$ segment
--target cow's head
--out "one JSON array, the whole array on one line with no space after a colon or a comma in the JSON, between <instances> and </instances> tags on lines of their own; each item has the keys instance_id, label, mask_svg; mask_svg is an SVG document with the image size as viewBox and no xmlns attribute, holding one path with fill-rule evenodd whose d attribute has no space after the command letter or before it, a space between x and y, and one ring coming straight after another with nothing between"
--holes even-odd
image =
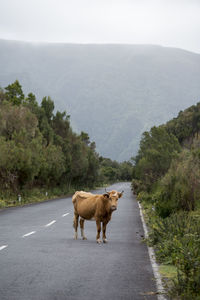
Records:
<instances>
[{"instance_id":1,"label":"cow's head","mask_svg":"<svg viewBox=\"0 0 200 300\"><path fill-rule=\"evenodd\" d=\"M117 210L118 199L121 197L122 197L124 191L120 192L114 191L110 191L112 192L107 192L104 194L103 195L104 197L108 202L109 203L111 212L115 211L116 210Z\"/></svg>"}]
</instances>

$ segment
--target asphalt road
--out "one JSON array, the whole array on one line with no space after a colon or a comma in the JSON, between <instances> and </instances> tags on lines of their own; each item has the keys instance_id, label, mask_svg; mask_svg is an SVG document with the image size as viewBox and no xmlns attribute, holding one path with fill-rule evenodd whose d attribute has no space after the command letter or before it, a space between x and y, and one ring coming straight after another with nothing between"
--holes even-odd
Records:
<instances>
[{"instance_id":1,"label":"asphalt road","mask_svg":"<svg viewBox=\"0 0 200 300\"><path fill-rule=\"evenodd\" d=\"M115 189L119 191L124 190L124 195L118 202L118 210L113 213L112 219L107 228L108 244L98 245L95 240L96 234L96 222L85 222L85 233L88 240L80 240L80 233L78 241L73 239L74 232L72 227L73 209L71 198L49 201L24 207L12 208L0 211L0 300L9 300L78 300L129 299L133 300L146 299L157 299L156 295L151 293L156 291L156 287L146 245L142 241L143 230L137 203L131 191L129 183L118 183L111 186L106 190ZM99 190L94 193L103 193L103 190Z\"/></svg>"}]
</instances>

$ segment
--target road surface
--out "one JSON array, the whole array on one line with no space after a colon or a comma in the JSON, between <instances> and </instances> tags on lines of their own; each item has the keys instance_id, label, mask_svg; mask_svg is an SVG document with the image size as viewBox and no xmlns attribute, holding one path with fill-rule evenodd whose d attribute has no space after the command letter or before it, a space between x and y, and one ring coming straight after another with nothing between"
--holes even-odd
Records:
<instances>
[{"instance_id":1,"label":"road surface","mask_svg":"<svg viewBox=\"0 0 200 300\"><path fill-rule=\"evenodd\" d=\"M108 244L98 245L95 240L96 234L96 222L85 222L85 233L88 240L80 240L80 233L78 241L73 239L74 232L72 227L73 209L71 198L47 201L43 203L8 209L0 211L0 300L104 300L122 300L157 299L156 293L156 286L146 245L142 241L143 230L137 203L131 191L130 183L118 183L111 186L106 190L115 189L119 191L124 190L124 196L118 200L118 209L113 214L111 222L107 225L107 232ZM104 190L99 190L94 192L103 194Z\"/></svg>"}]
</instances>

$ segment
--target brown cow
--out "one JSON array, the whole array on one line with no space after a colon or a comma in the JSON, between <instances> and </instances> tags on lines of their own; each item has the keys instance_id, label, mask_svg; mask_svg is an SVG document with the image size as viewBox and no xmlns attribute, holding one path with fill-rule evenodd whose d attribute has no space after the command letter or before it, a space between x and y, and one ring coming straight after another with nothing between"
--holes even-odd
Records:
<instances>
[{"instance_id":1,"label":"brown cow","mask_svg":"<svg viewBox=\"0 0 200 300\"><path fill-rule=\"evenodd\" d=\"M103 224L103 242L105 243L107 242L106 235L106 229L107 223L111 220L112 212L117 209L117 204L118 198L122 197L123 191L120 193L116 191L107 192L102 195L97 195L90 193L82 191L78 191L73 195L72 200L74 207L74 221L73 225L75 230L75 239L77 239L78 235L77 231L78 227L78 220L80 215L80 221L81 235L83 240L87 239L84 233L84 220L92 220L96 221L97 230L97 234L96 239L97 243L101 243L100 237L101 227L101 221Z\"/></svg>"}]
</instances>

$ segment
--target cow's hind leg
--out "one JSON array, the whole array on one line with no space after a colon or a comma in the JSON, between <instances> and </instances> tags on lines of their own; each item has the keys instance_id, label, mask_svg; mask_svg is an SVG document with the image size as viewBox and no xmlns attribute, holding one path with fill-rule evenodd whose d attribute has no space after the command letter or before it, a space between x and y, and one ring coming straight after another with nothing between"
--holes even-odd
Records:
<instances>
[{"instance_id":1,"label":"cow's hind leg","mask_svg":"<svg viewBox=\"0 0 200 300\"><path fill-rule=\"evenodd\" d=\"M85 220L81 218L80 221L80 222L81 236L83 240L87 240L87 239L84 233L84 222Z\"/></svg>"},{"instance_id":2,"label":"cow's hind leg","mask_svg":"<svg viewBox=\"0 0 200 300\"><path fill-rule=\"evenodd\" d=\"M79 238L78 237L78 223L79 215L76 213L74 213L74 217L73 226L75 230L74 240L75 239Z\"/></svg>"},{"instance_id":3,"label":"cow's hind leg","mask_svg":"<svg viewBox=\"0 0 200 300\"><path fill-rule=\"evenodd\" d=\"M100 221L96 221L97 230L97 234L96 239L97 243L99 243L100 245L101 241L100 237L101 229L101 222Z\"/></svg>"}]
</instances>

